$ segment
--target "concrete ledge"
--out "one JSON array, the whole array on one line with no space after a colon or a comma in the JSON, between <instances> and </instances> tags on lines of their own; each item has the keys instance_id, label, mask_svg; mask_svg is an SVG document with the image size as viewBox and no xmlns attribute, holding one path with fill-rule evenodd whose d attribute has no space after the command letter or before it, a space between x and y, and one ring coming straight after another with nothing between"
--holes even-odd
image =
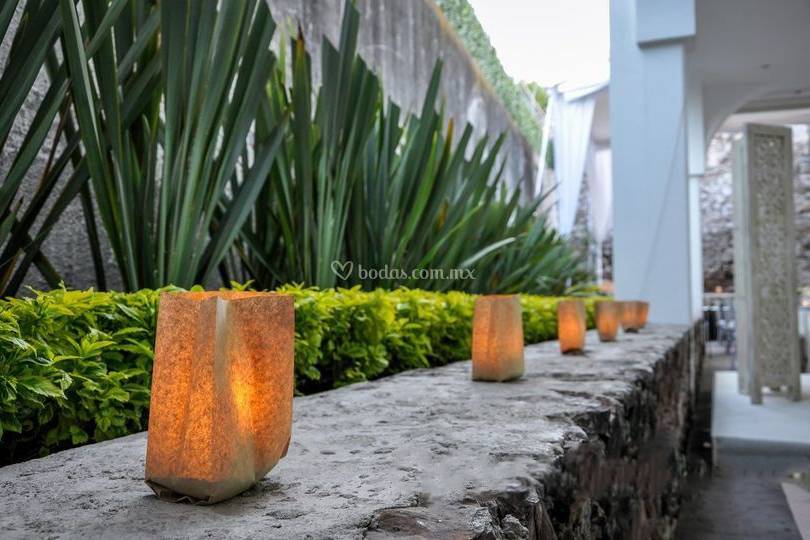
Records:
<instances>
[{"instance_id":1,"label":"concrete ledge","mask_svg":"<svg viewBox=\"0 0 810 540\"><path fill-rule=\"evenodd\" d=\"M435 538L653 538L669 536L673 530L683 463L682 452L690 385L690 334L685 327L657 326L603 345L590 333L586 355L561 357L554 342L527 347L525 377L513 383L473 383L468 361L436 369L412 371L381 380L296 399L293 441L288 455L254 490L211 508L159 502L143 482L145 433L76 449L0 469L0 529L4 538L26 537L303 538L342 538L408 536Z\"/></svg>"}]
</instances>

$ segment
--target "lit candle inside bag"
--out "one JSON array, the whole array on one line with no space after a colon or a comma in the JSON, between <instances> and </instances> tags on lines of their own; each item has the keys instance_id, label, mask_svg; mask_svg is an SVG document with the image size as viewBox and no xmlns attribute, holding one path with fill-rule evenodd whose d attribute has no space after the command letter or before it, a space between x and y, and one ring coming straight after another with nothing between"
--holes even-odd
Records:
<instances>
[{"instance_id":1,"label":"lit candle inside bag","mask_svg":"<svg viewBox=\"0 0 810 540\"><path fill-rule=\"evenodd\" d=\"M646 320L648 305L646 302L636 301L621 301L621 324L624 331L631 333L636 332L646 324Z\"/></svg>"},{"instance_id":2,"label":"lit candle inside bag","mask_svg":"<svg viewBox=\"0 0 810 540\"><path fill-rule=\"evenodd\" d=\"M490 295L478 297L475 301L472 342L472 380L501 382L521 377L524 371L522 312L518 296L514 295Z\"/></svg>"},{"instance_id":3,"label":"lit candle inside bag","mask_svg":"<svg viewBox=\"0 0 810 540\"><path fill-rule=\"evenodd\" d=\"M639 301L639 328L644 328L647 324L649 309L649 302Z\"/></svg>"},{"instance_id":4,"label":"lit candle inside bag","mask_svg":"<svg viewBox=\"0 0 810 540\"><path fill-rule=\"evenodd\" d=\"M621 307L619 303L610 300L596 301L595 308L595 314L597 330L599 335L600 341L605 342L615 341L619 327Z\"/></svg>"},{"instance_id":5,"label":"lit candle inside bag","mask_svg":"<svg viewBox=\"0 0 810 540\"><path fill-rule=\"evenodd\" d=\"M254 485L286 454L291 434L293 394L294 318L293 297L281 293L234 292L215 292L163 293L160 298L153 374L146 461L146 483L163 499L208 504L230 498Z\"/></svg>"},{"instance_id":6,"label":"lit candle inside bag","mask_svg":"<svg viewBox=\"0 0 810 540\"><path fill-rule=\"evenodd\" d=\"M579 300L564 300L559 302L557 306L558 326L558 338L561 352L566 353L577 352L584 349L586 332L587 328L586 323L586 313L584 303Z\"/></svg>"}]
</instances>

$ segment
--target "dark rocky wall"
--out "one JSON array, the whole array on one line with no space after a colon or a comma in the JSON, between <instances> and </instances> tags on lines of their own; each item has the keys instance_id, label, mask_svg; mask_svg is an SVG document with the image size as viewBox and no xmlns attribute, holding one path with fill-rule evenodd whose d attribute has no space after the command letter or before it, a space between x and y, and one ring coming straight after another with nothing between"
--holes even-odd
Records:
<instances>
[{"instance_id":1,"label":"dark rocky wall","mask_svg":"<svg viewBox=\"0 0 810 540\"><path fill-rule=\"evenodd\" d=\"M733 285L733 207L731 165L732 136L728 134L718 134L712 139L708 152L706 172L700 186L702 245L702 258L705 290L712 291L718 286L727 289Z\"/></svg>"}]
</instances>

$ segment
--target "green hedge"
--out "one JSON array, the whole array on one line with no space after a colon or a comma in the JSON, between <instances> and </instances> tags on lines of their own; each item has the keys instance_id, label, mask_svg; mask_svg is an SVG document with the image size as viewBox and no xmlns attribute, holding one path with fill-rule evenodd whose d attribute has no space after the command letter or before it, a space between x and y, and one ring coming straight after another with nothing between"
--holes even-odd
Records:
<instances>
[{"instance_id":1,"label":"green hedge","mask_svg":"<svg viewBox=\"0 0 810 540\"><path fill-rule=\"evenodd\" d=\"M100 441L143 430L146 426L156 317L159 291L145 290L135 293L112 293L58 289L26 299L0 300L0 465L92 441ZM415 368L434 366L469 358L474 295L458 292L440 293L404 289L367 292L356 289L319 290L287 285L279 290L294 295L296 315L295 371L297 391L309 393ZM521 296L526 342L536 342L556 338L556 298ZM586 299L592 326L593 299Z\"/></svg>"}]
</instances>

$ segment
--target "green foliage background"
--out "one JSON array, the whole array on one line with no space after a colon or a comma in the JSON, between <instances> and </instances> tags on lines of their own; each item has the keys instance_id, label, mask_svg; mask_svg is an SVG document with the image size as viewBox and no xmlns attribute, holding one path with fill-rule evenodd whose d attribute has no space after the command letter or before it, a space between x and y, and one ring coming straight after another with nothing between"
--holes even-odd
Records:
<instances>
[{"instance_id":1,"label":"green foliage background","mask_svg":"<svg viewBox=\"0 0 810 540\"><path fill-rule=\"evenodd\" d=\"M542 129L539 120L530 106L526 94L519 84L506 73L488 37L467 0L434 0L459 35L464 46L475 60L484 75L493 87L515 123L531 145L536 149L540 146ZM537 103L543 103L540 98Z\"/></svg>"},{"instance_id":2,"label":"green foliage background","mask_svg":"<svg viewBox=\"0 0 810 540\"><path fill-rule=\"evenodd\" d=\"M33 298L0 300L0 465L74 446L121 436L146 429L156 318L160 292L180 289L170 288L126 293L60 290L37 292ZM311 393L416 368L436 366L469 358L474 295L460 292L441 293L407 289L364 291L358 289L318 289L287 285L278 290L294 295L296 316L295 357L296 390L300 393ZM556 298L525 295L521 299L526 343L556 338ZM592 328L594 298L585 299Z\"/></svg>"},{"instance_id":3,"label":"green foliage background","mask_svg":"<svg viewBox=\"0 0 810 540\"><path fill-rule=\"evenodd\" d=\"M401 286L480 293L517 292L560 295L589 278L580 258L545 220L540 198L508 187L502 176L508 155L501 151L502 138L473 140L473 126L456 124L446 116L438 94L442 62L437 61L419 113L408 113L386 99L380 79L356 52L361 17L351 0L345 0L340 36L334 45L322 37L320 76L312 71L311 45L299 34L275 54L269 47L276 29L268 4L260 0L170 2L150 0L7 0L0 8L0 35L13 43L0 77L0 150L13 167L0 186L0 296L16 296L33 264L51 287L58 287L62 277L40 249L73 200L81 201L98 289L108 288L102 247L107 237L124 290L253 280L264 289L291 282L323 287L360 285L365 289ZM507 77L466 1L441 2L518 122L535 122L531 97ZM368 268L476 269L476 279L443 280L412 278L384 283L370 279L338 280L330 266L334 260L351 260ZM25 201L23 186L33 173L34 158L44 152L50 157L33 197ZM34 112L22 107L41 71L48 74L47 91ZM25 130L23 145L6 144L14 127ZM21 9L21 24L11 27L12 14ZM538 141L539 131L531 124L529 138Z\"/></svg>"}]
</instances>

